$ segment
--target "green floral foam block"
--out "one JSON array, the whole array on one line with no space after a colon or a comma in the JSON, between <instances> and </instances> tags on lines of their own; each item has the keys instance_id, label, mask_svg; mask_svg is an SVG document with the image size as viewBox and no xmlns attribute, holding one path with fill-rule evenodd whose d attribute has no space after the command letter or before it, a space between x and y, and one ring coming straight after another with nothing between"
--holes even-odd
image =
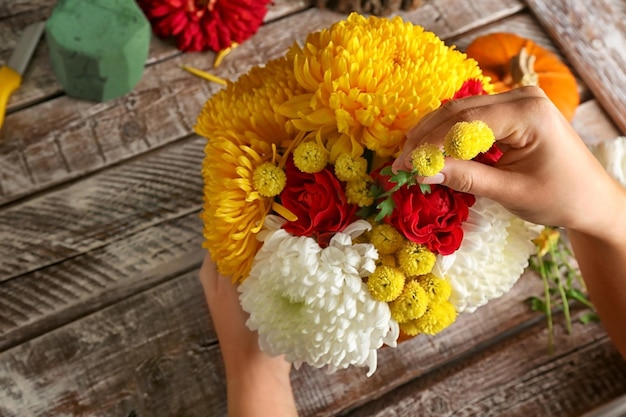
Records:
<instances>
[{"instance_id":1,"label":"green floral foam block","mask_svg":"<svg viewBox=\"0 0 626 417\"><path fill-rule=\"evenodd\" d=\"M94 101L106 101L129 93L141 78L148 53L151 33L149 22L133 0L59 0L46 24L46 36L53 70L68 95L79 98Z\"/></svg>"}]
</instances>

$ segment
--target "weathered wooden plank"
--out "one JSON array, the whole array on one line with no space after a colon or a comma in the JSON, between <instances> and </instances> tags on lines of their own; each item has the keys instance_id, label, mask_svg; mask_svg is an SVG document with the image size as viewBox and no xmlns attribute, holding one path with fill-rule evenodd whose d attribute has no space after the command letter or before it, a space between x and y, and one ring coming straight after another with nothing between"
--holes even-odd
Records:
<instances>
[{"instance_id":1,"label":"weathered wooden plank","mask_svg":"<svg viewBox=\"0 0 626 417\"><path fill-rule=\"evenodd\" d=\"M5 282L0 283L0 352L102 308L198 266L206 252L202 247L202 224L196 212L180 218L165 222L132 235L125 239L117 240L104 247Z\"/></svg>"},{"instance_id":2,"label":"weathered wooden plank","mask_svg":"<svg viewBox=\"0 0 626 417\"><path fill-rule=\"evenodd\" d=\"M573 126L585 142L590 145L596 144L602 141L615 139L616 137L620 136L620 132L596 100L589 100L579 106L572 121Z\"/></svg>"},{"instance_id":3,"label":"weathered wooden plank","mask_svg":"<svg viewBox=\"0 0 626 417\"><path fill-rule=\"evenodd\" d=\"M422 26L426 29L435 33L442 38L454 37L493 22L507 17L522 10L525 6L521 0L510 0L494 1L486 0L474 1L438 0L432 0L426 2L416 10L397 13L406 19Z\"/></svg>"},{"instance_id":4,"label":"weathered wooden plank","mask_svg":"<svg viewBox=\"0 0 626 417\"><path fill-rule=\"evenodd\" d=\"M133 92L119 99L99 104L88 103L63 96L8 115L0 135L0 204L6 203L53 185L61 183L128 158L152 148L164 145L190 133L196 117L204 103L218 88L181 70L180 65L185 64L204 69L212 67L212 54L183 54L147 67L141 80ZM302 40L308 32L325 27L345 16L312 8L261 27L258 34L234 50L214 73L222 77L234 79L254 65L263 63L282 54L296 40ZM483 0L486 4L498 4L500 8L467 8L463 14L447 17L444 24L436 23L453 10L449 0L438 0L427 3L417 10L405 13L406 19L437 31L443 38L476 27L476 23L500 17L504 12L513 13L521 7L519 1L494 2ZM461 19L453 28L454 19Z\"/></svg>"},{"instance_id":5,"label":"weathered wooden plank","mask_svg":"<svg viewBox=\"0 0 626 417\"><path fill-rule=\"evenodd\" d=\"M225 416L224 372L202 292L196 273L189 273L155 288L10 350L0 354L0 415L4 417L54 417L187 416Z\"/></svg>"},{"instance_id":6,"label":"weathered wooden plank","mask_svg":"<svg viewBox=\"0 0 626 417\"><path fill-rule=\"evenodd\" d=\"M424 417L450 415L462 417L507 416L542 416L561 417L578 416L626 393L626 364L605 335L598 331L598 326L576 324L572 336L560 335L555 341L555 352L551 357L545 353L546 328L540 324L458 363L451 363L417 379L406 385L345 415L353 417L418 416Z\"/></svg>"},{"instance_id":7,"label":"weathered wooden plank","mask_svg":"<svg viewBox=\"0 0 626 417\"><path fill-rule=\"evenodd\" d=\"M528 4L547 31L555 40L571 64L593 92L596 99L611 117L622 133L626 134L626 72L626 53L623 47L626 43L626 23L623 15L618 13L607 0L592 0L581 2L561 0L527 0Z\"/></svg>"},{"instance_id":8,"label":"weathered wooden plank","mask_svg":"<svg viewBox=\"0 0 626 417\"><path fill-rule=\"evenodd\" d=\"M0 244L0 281L74 257L131 235L152 225L198 211L201 205L202 193L202 179L199 174L204 152L205 139L196 136L109 170L102 171L87 179L60 190L31 199L25 202L0 211L0 234L3 238Z\"/></svg>"}]
</instances>

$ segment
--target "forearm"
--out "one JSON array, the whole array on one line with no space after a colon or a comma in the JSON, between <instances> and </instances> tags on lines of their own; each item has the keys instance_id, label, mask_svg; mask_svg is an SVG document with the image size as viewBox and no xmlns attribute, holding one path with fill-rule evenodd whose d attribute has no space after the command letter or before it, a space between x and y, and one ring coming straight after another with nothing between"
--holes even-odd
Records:
<instances>
[{"instance_id":1,"label":"forearm","mask_svg":"<svg viewBox=\"0 0 626 417\"><path fill-rule=\"evenodd\" d=\"M226 364L228 407L228 417L263 417L267 416L278 417L297 417L297 413L289 375L289 367L282 358L266 358L256 360L236 363L230 362Z\"/></svg>"},{"instance_id":2,"label":"forearm","mask_svg":"<svg viewBox=\"0 0 626 417\"><path fill-rule=\"evenodd\" d=\"M612 222L609 230L601 231L595 236L587 233L569 230L568 234L586 284L589 295L608 334L621 354L626 358L626 197L621 200L625 201L611 218Z\"/></svg>"}]
</instances>

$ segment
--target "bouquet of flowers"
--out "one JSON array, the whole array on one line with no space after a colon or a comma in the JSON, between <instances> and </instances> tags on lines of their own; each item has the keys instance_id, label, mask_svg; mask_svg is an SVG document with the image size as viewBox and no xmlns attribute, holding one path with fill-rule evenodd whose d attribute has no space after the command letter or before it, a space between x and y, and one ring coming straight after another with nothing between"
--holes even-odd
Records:
<instances>
[{"instance_id":1,"label":"bouquet of flowers","mask_svg":"<svg viewBox=\"0 0 626 417\"><path fill-rule=\"evenodd\" d=\"M369 376L377 369L377 349L420 334L435 335L453 323L459 313L471 311L508 291L520 276L536 246L532 243L539 229L515 217L497 203L437 185L418 186L412 175L440 169L444 153L434 145L417 149L413 157L415 172L392 173L389 165L400 152L408 130L448 100L492 92L492 87L473 59L443 43L436 35L397 17L391 19L351 14L347 19L308 36L303 46L294 44L283 57L254 68L209 99L198 118L195 130L208 139L202 173L205 182L203 219L205 243L220 272L239 285L241 306L249 313L248 327L258 332L261 349L272 355L282 354L297 366L303 362L333 371L351 366L369 366ZM501 155L483 122L456 125L445 145L445 154L492 163Z\"/></svg>"}]
</instances>

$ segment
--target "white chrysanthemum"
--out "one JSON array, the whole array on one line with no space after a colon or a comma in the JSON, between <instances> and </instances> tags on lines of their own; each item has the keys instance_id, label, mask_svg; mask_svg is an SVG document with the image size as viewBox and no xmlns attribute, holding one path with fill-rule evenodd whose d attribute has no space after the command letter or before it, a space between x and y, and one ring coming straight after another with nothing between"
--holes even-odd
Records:
<instances>
[{"instance_id":1,"label":"white chrysanthemum","mask_svg":"<svg viewBox=\"0 0 626 417\"><path fill-rule=\"evenodd\" d=\"M317 368L327 366L330 372L350 366L369 366L368 377L374 372L377 366L377 349L384 344L395 347L399 332L399 326L392 318L388 304L373 299L362 279L373 272L378 254L372 244L352 244L352 238L371 228L368 222L359 220L332 238L328 247L322 249L312 238L292 236L281 228L261 234L264 244L256 255L249 277L239 286L241 306L250 316L246 324L252 330L258 331L260 348L270 355L284 354L287 360L298 366L305 362ZM276 223L270 218L265 225L274 229Z\"/></svg>"},{"instance_id":2,"label":"white chrysanthemum","mask_svg":"<svg viewBox=\"0 0 626 417\"><path fill-rule=\"evenodd\" d=\"M450 300L458 312L472 312L492 299L500 296L509 291L527 267L529 256L536 251L532 241L539 233L542 227L524 221L513 215L496 202L487 198L477 197L476 202L470 209L468 219L463 225L464 237L460 248L452 254L444 257L439 256L434 271L436 275L445 276L450 282L453 290Z\"/></svg>"},{"instance_id":3,"label":"white chrysanthemum","mask_svg":"<svg viewBox=\"0 0 626 417\"><path fill-rule=\"evenodd\" d=\"M599 144L590 146L591 151L596 157L608 173L625 187L626 187L626 137L622 136L614 139L601 142Z\"/></svg>"}]
</instances>

